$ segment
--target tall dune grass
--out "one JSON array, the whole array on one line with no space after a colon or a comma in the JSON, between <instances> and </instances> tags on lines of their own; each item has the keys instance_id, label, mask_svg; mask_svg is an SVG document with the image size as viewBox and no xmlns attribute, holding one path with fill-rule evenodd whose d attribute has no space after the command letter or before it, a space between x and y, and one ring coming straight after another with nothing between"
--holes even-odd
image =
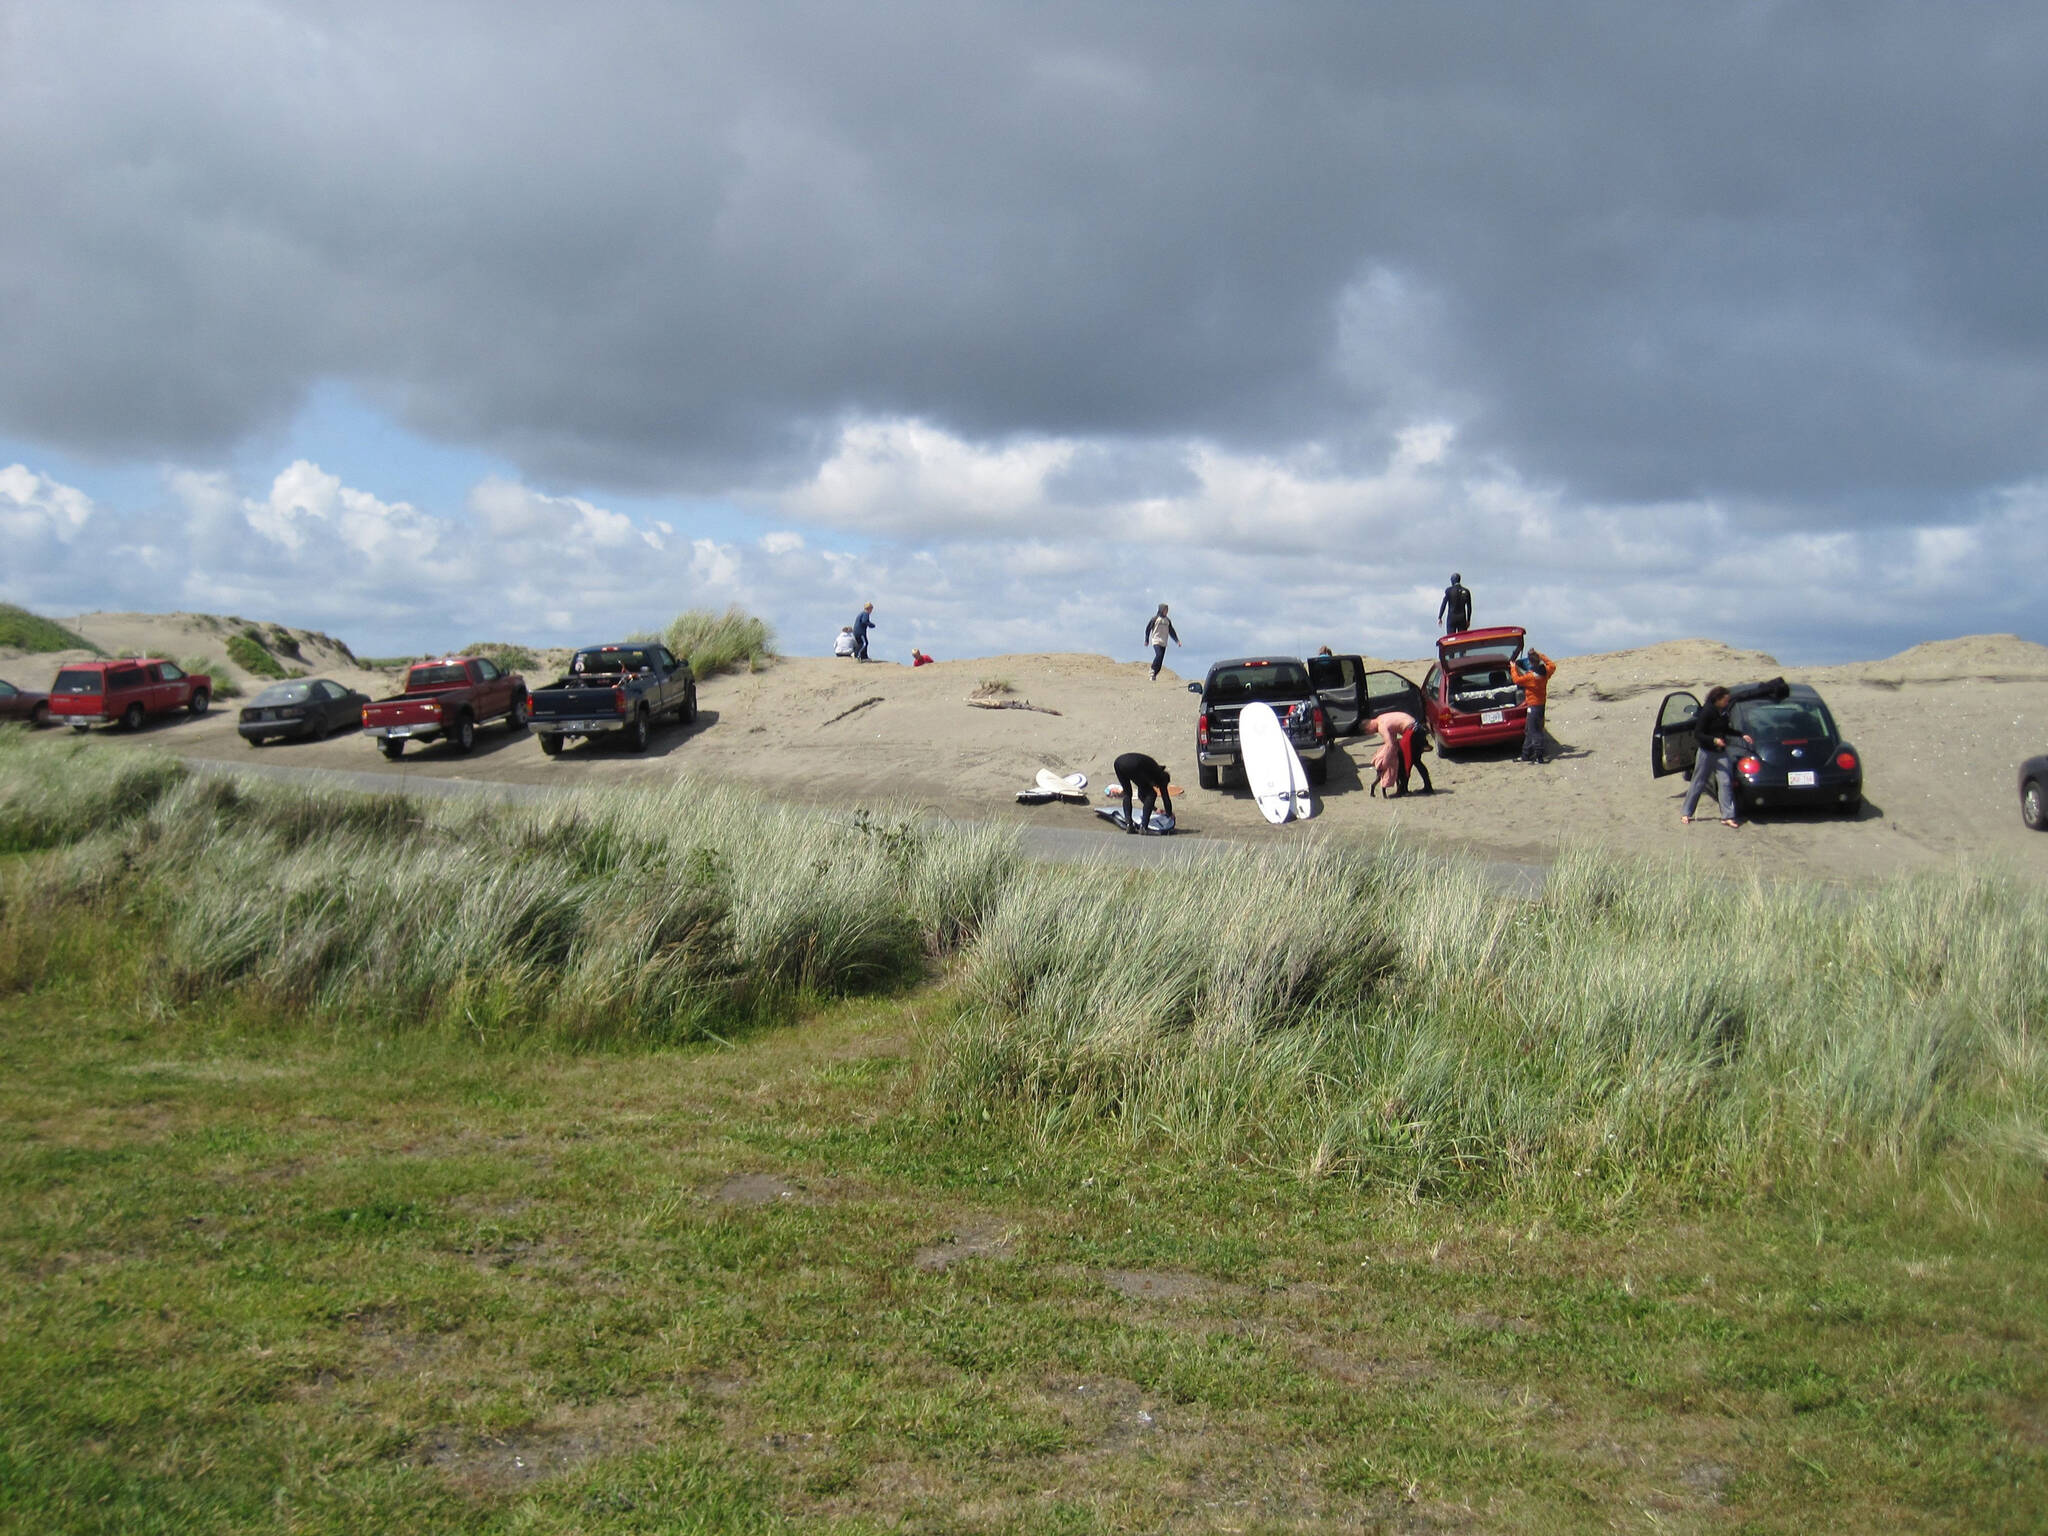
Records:
<instances>
[{"instance_id":1,"label":"tall dune grass","mask_svg":"<svg viewBox=\"0 0 2048 1536\"><path fill-rule=\"evenodd\" d=\"M515 808L325 793L187 775L173 762L142 754L32 746L0 748L0 848L71 848L16 881L4 918L18 927L120 893L135 915L162 928L164 957L157 972L173 1003L229 994L261 1006L398 1025L430 1022L573 1039L682 1040L786 1015L803 996L901 985L969 938L1010 877L1016 855L1007 836L868 816L838 820L764 806L742 792L682 784L663 792L597 792Z\"/></svg>"},{"instance_id":2,"label":"tall dune grass","mask_svg":"<svg viewBox=\"0 0 2048 1536\"><path fill-rule=\"evenodd\" d=\"M687 660L700 679L726 671L754 671L775 657L773 629L763 620L734 605L719 613L706 609L691 609L677 615L666 630L665 640L672 653Z\"/></svg>"},{"instance_id":3,"label":"tall dune grass","mask_svg":"<svg viewBox=\"0 0 2048 1536\"><path fill-rule=\"evenodd\" d=\"M1304 845L1160 871L1024 864L1006 835L874 815L775 808L726 787L596 792L514 807L316 793L191 776L168 758L14 733L0 737L0 850L23 854L0 879L0 988L36 985L60 969L67 921L129 922L162 942L147 983L166 1007L203 999L346 1026L435 1027L581 1041L681 1040L790 1016L803 996L896 987L949 967L957 1006L935 1039L925 1103L934 1116L1006 1120L1048 1142L1078 1137L1263 1162L1416 1190L1753 1191L1875 1172L1915 1177L1965 1161L2036 1182L2048 1169L2048 894L2007 879L1960 873L1853 891L1722 879L1580 851L1560 860L1537 902L1502 894L1477 866L1403 850Z\"/></svg>"}]
</instances>

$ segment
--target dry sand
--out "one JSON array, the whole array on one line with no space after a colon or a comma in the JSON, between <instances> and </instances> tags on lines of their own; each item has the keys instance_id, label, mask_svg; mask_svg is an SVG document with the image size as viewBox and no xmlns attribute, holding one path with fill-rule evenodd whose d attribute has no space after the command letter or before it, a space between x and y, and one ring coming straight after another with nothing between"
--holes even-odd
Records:
<instances>
[{"instance_id":1,"label":"dry sand","mask_svg":"<svg viewBox=\"0 0 2048 1536\"><path fill-rule=\"evenodd\" d=\"M705 680L698 726L661 729L646 756L586 745L546 760L532 737L489 728L466 759L434 744L390 765L361 737L250 750L236 735L233 707L107 737L217 759L277 762L416 776L551 784L661 782L687 773L747 782L771 797L828 805L919 806L956 818L1109 829L1080 807L1017 807L1012 797L1041 766L1086 773L1100 787L1118 751L1146 750L1190 783L1177 805L1184 833L1264 842L1311 836L1377 838L1392 828L1431 846L1539 862L1570 841L1692 860L1721 871L1861 880L1907 870L1997 866L2048 879L2048 838L2027 833L2018 822L2015 773L2020 760L2048 750L2048 648L2005 635L1925 643L1884 661L1788 670L1767 656L1697 639L1561 660L1548 711L1556 755L1547 767L1519 765L1510 749L1432 761L1437 793L1388 803L1368 797L1358 771L1376 743L1354 736L1339 744L1316 823L1271 829L1233 776L1219 793L1193 788L1193 698L1173 672L1149 682L1146 664L1086 655L1022 655L911 667L820 658L789 658L757 674ZM1665 692L1779 674L1817 685L1866 761L1866 808L1854 820L1825 813L1768 813L1739 831L1676 820L1683 779L1649 775L1650 724ZM226 622L201 615L90 615L66 622L108 651L221 657ZM377 696L396 690L395 677L354 667L330 641L294 631L309 665ZM63 656L16 658L0 652L0 675L25 687L45 688ZM1037 709L981 710L968 699L991 678ZM1378 662L1420 680L1425 662Z\"/></svg>"}]
</instances>

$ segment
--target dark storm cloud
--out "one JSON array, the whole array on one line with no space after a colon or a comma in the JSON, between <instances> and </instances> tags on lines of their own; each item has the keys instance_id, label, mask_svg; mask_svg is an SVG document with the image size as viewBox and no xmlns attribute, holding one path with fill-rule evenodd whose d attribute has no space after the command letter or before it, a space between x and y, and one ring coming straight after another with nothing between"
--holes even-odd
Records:
<instances>
[{"instance_id":1,"label":"dark storm cloud","mask_svg":"<svg viewBox=\"0 0 2048 1536\"><path fill-rule=\"evenodd\" d=\"M500 451L532 474L598 485L704 490L804 473L848 416L916 415L969 438L1207 439L1249 452L1313 441L1360 462L1416 414L1455 414L1464 444L1587 497L1646 499L1715 495L1794 505L1815 524L1900 517L2043 468L2048 340L2036 266L2047 241L2047 16L2038 5L1001 5L309 4L11 4L0 66L0 160L11 201L0 256L9 367L0 371L0 429L82 453L198 459L288 415L316 379L342 378L431 434Z\"/></svg>"}]
</instances>

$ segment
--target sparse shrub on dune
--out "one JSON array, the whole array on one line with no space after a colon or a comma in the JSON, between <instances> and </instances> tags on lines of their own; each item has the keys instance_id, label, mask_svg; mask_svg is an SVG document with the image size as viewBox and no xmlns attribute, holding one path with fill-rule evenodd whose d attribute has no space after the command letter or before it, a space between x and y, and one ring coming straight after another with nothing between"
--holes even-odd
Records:
<instances>
[{"instance_id":1,"label":"sparse shrub on dune","mask_svg":"<svg viewBox=\"0 0 2048 1536\"><path fill-rule=\"evenodd\" d=\"M764 621L733 604L720 614L706 609L686 610L670 622L664 638L672 653L687 660L699 679L730 671L753 671L776 658L773 629Z\"/></svg>"},{"instance_id":2,"label":"sparse shrub on dune","mask_svg":"<svg viewBox=\"0 0 2048 1536\"><path fill-rule=\"evenodd\" d=\"M253 628L229 634L224 642L230 661L252 676L282 681L286 675L286 669L271 653Z\"/></svg>"},{"instance_id":3,"label":"sparse shrub on dune","mask_svg":"<svg viewBox=\"0 0 2048 1536\"><path fill-rule=\"evenodd\" d=\"M100 648L68 628L14 604L0 603L0 645L31 653L42 653L71 650L82 650L96 655L104 654Z\"/></svg>"}]
</instances>

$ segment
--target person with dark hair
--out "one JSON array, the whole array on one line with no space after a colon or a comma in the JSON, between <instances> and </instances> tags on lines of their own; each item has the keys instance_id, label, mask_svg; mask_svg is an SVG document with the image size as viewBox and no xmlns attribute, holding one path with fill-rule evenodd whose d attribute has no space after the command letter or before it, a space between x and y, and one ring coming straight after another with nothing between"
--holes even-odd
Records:
<instances>
[{"instance_id":1,"label":"person with dark hair","mask_svg":"<svg viewBox=\"0 0 2048 1536\"><path fill-rule=\"evenodd\" d=\"M1544 723L1548 682L1557 669L1556 664L1529 646L1520 660L1510 659L1510 677L1523 692L1526 709L1525 734L1520 756L1520 761L1542 764L1548 761L1545 745Z\"/></svg>"},{"instance_id":2,"label":"person with dark hair","mask_svg":"<svg viewBox=\"0 0 2048 1536\"><path fill-rule=\"evenodd\" d=\"M1170 778L1168 770L1151 757L1142 753L1130 752L1119 755L1114 761L1113 770L1119 782L1127 832L1141 833L1152 821L1156 804L1163 818L1171 819Z\"/></svg>"},{"instance_id":3,"label":"person with dark hair","mask_svg":"<svg viewBox=\"0 0 2048 1536\"><path fill-rule=\"evenodd\" d=\"M1734 753L1730 750L1733 742L1751 740L1734 729L1730 717L1733 706L1732 691L1723 685L1708 689L1703 706L1693 722L1697 751L1693 774L1682 803L1681 822L1690 825L1697 805L1709 780L1718 776L1718 798L1723 826L1739 829L1734 796Z\"/></svg>"},{"instance_id":4,"label":"person with dark hair","mask_svg":"<svg viewBox=\"0 0 2048 1536\"><path fill-rule=\"evenodd\" d=\"M868 634L873 628L877 627L872 617L874 604L868 601L856 618L853 625L854 639L853 655L858 661L865 662L869 660Z\"/></svg>"},{"instance_id":5,"label":"person with dark hair","mask_svg":"<svg viewBox=\"0 0 2048 1536\"><path fill-rule=\"evenodd\" d=\"M1454 572L1440 602L1438 618L1445 634L1463 633L1471 628L1473 594L1462 584L1461 574Z\"/></svg>"},{"instance_id":6,"label":"person with dark hair","mask_svg":"<svg viewBox=\"0 0 2048 1536\"><path fill-rule=\"evenodd\" d=\"M1147 623L1144 643L1152 648L1151 680L1156 681L1162 667L1168 641L1180 646L1180 640L1168 615L1168 604L1163 602L1158 605L1157 614Z\"/></svg>"}]
</instances>

